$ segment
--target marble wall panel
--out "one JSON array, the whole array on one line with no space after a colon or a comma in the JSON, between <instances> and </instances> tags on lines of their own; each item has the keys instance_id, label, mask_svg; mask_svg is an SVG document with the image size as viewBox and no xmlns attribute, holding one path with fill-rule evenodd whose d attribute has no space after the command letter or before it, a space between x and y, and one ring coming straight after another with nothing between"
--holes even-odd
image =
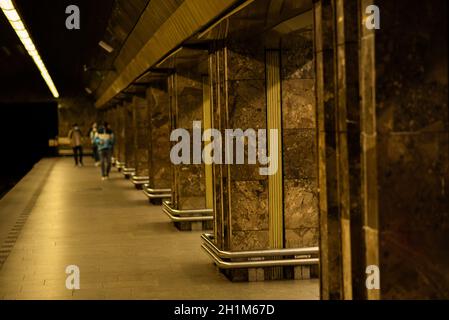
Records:
<instances>
[{"instance_id":1,"label":"marble wall panel","mask_svg":"<svg viewBox=\"0 0 449 320\"><path fill-rule=\"evenodd\" d=\"M232 241L231 246L233 251L243 251L250 250L247 248L251 248L251 250L263 250L269 248L269 230L246 230L244 231L234 231L232 235Z\"/></svg>"},{"instance_id":2,"label":"marble wall panel","mask_svg":"<svg viewBox=\"0 0 449 320\"><path fill-rule=\"evenodd\" d=\"M292 248L318 245L318 212L317 191L316 116L314 59L313 54L313 41L312 26L293 32L282 37L282 63L281 67L282 73L282 112L283 130L282 135L283 143L284 195L285 244L286 248Z\"/></svg>"},{"instance_id":3,"label":"marble wall panel","mask_svg":"<svg viewBox=\"0 0 449 320\"><path fill-rule=\"evenodd\" d=\"M186 70L180 69L176 75L176 105L174 117L176 117L176 128L180 128L188 130L192 138L190 142L193 142L193 121L202 121L203 115L203 97L202 76L195 70ZM173 165L173 169L175 173L175 182L173 191L176 196L175 206L180 210L195 209L205 209L205 171L204 164L195 165L191 165ZM190 152L193 156L193 147Z\"/></svg>"},{"instance_id":4,"label":"marble wall panel","mask_svg":"<svg viewBox=\"0 0 449 320\"><path fill-rule=\"evenodd\" d=\"M126 112L127 112L125 106L118 106L118 115L117 140L118 154L118 158L120 162L124 162L126 161L126 157L125 146L126 145L125 138L125 134L126 130L125 126Z\"/></svg>"},{"instance_id":5,"label":"marble wall panel","mask_svg":"<svg viewBox=\"0 0 449 320\"><path fill-rule=\"evenodd\" d=\"M147 90L148 113L149 133L148 151L149 163L148 169L150 178L150 187L157 189L166 189L171 187L171 181L172 177L171 172L170 149L170 129L169 96L166 83L162 82L153 86Z\"/></svg>"},{"instance_id":6,"label":"marble wall panel","mask_svg":"<svg viewBox=\"0 0 449 320\"><path fill-rule=\"evenodd\" d=\"M266 181L233 181L231 184L231 188L233 192L231 204L231 212L235 212L231 219L233 235L235 232L254 231L259 231L268 230L268 195Z\"/></svg>"},{"instance_id":7,"label":"marble wall panel","mask_svg":"<svg viewBox=\"0 0 449 320\"><path fill-rule=\"evenodd\" d=\"M227 71L228 108L226 118L228 129L255 129L266 129L267 121L265 72L265 48L262 40L255 36L252 40L230 40L227 44L228 73ZM230 210L224 215L228 218L229 250L238 250L269 249L268 204L268 181L266 176L261 176L259 172L259 165L230 165L230 181L224 181L228 186L228 191L225 195L229 204L225 209Z\"/></svg>"},{"instance_id":8,"label":"marble wall panel","mask_svg":"<svg viewBox=\"0 0 449 320\"><path fill-rule=\"evenodd\" d=\"M124 140L125 158L126 168L135 168L136 163L135 162L135 141L134 134L135 136L134 115L134 103L127 103L124 109L125 117L125 124L124 122L125 133Z\"/></svg>"},{"instance_id":9,"label":"marble wall panel","mask_svg":"<svg viewBox=\"0 0 449 320\"><path fill-rule=\"evenodd\" d=\"M380 7L392 9L383 18L383 27L376 35L376 63L377 79L376 88L378 131L379 212L380 218L380 256L382 284L380 297L387 299L449 298L449 277L447 271L449 267L449 256L446 251L449 238L449 149L448 62L447 27L448 14L446 1L413 3L406 1L377 1ZM406 22L419 17L420 23L411 25ZM401 28L405 23L410 27Z\"/></svg>"},{"instance_id":10,"label":"marble wall panel","mask_svg":"<svg viewBox=\"0 0 449 320\"><path fill-rule=\"evenodd\" d=\"M135 145L135 158L136 176L149 176L149 163L148 165L149 157L148 147L149 141L149 124L148 107L148 103L145 98L135 97L133 102L134 104L134 119L135 133L134 137Z\"/></svg>"}]
</instances>

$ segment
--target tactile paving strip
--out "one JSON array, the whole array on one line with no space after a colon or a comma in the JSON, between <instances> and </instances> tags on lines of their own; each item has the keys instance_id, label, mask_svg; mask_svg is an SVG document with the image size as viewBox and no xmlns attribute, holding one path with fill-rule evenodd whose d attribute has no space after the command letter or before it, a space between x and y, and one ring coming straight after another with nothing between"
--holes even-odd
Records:
<instances>
[{"instance_id":1,"label":"tactile paving strip","mask_svg":"<svg viewBox=\"0 0 449 320\"><path fill-rule=\"evenodd\" d=\"M31 214L32 210L34 207L44 187L48 177L54 165L54 162L50 167L45 175L45 177L37 189L33 194L30 200L26 206L21 213L15 224L8 234L7 238L3 243L0 248L0 270L4 264L12 251L19 237L22 230L25 225L27 220Z\"/></svg>"}]
</instances>

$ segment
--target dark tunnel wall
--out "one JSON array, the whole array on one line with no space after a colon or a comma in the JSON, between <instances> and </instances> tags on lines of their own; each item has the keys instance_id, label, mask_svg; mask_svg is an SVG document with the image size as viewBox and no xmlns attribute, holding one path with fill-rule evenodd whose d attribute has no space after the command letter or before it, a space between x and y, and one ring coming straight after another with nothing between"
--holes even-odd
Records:
<instances>
[{"instance_id":1,"label":"dark tunnel wall","mask_svg":"<svg viewBox=\"0 0 449 320\"><path fill-rule=\"evenodd\" d=\"M380 227L379 239L382 292L382 299L449 298L449 276L447 271L449 266L448 246L449 242L449 211L448 190L449 170L448 164L449 154L448 63L447 26L447 1L441 0L428 2L400 1L384 1L377 2L383 10L382 27L376 34L377 109L379 209ZM409 23L416 18L418 23Z\"/></svg>"},{"instance_id":2,"label":"dark tunnel wall","mask_svg":"<svg viewBox=\"0 0 449 320\"><path fill-rule=\"evenodd\" d=\"M43 157L50 156L51 152L48 141L58 135L58 124L57 103L37 103L35 104L0 104L0 139L1 143L0 166L0 198L9 190Z\"/></svg>"}]
</instances>

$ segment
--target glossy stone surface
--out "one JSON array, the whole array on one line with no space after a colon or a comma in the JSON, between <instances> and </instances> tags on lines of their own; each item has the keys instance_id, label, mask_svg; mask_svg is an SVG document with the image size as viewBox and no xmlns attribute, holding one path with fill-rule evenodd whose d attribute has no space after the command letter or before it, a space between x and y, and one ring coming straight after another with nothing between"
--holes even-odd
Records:
<instances>
[{"instance_id":1,"label":"glossy stone surface","mask_svg":"<svg viewBox=\"0 0 449 320\"><path fill-rule=\"evenodd\" d=\"M148 171L150 179L150 187L156 189L166 189L171 187L171 181L172 177L171 172L170 149L170 139L169 96L166 83L162 82L157 85L153 86L147 90L146 97L148 105L148 111L149 139L147 148L149 160L148 165Z\"/></svg>"},{"instance_id":2,"label":"glossy stone surface","mask_svg":"<svg viewBox=\"0 0 449 320\"><path fill-rule=\"evenodd\" d=\"M252 129L257 130L266 128L265 60L264 46L256 36L252 41L228 41L228 79L227 84L228 90L229 112L224 116L230 129ZM229 250L236 250L269 249L268 237L268 190L267 177L259 175L259 165L247 165L247 149L245 155L245 164L230 167L231 173L229 191L225 196L230 205L230 211L226 212L225 216L229 216L231 223L229 238Z\"/></svg>"},{"instance_id":3,"label":"glossy stone surface","mask_svg":"<svg viewBox=\"0 0 449 320\"><path fill-rule=\"evenodd\" d=\"M449 262L447 251L449 240L449 122L448 89L447 1L436 1L421 3L412 3L405 1L396 1L394 5L388 1L379 1L380 5L389 10L383 17L383 28L376 37L375 47L377 79L376 88L378 132L379 225L380 257L382 280L381 297L386 299L399 298L448 298L449 278L447 273ZM412 24L407 28L395 28L413 18L419 17L420 24Z\"/></svg>"},{"instance_id":4,"label":"glossy stone surface","mask_svg":"<svg viewBox=\"0 0 449 320\"><path fill-rule=\"evenodd\" d=\"M126 168L131 168L135 169L136 164L135 161L135 136L136 132L133 119L134 117L134 105L130 102L125 105L124 110L124 153L125 161Z\"/></svg>"},{"instance_id":5,"label":"glossy stone surface","mask_svg":"<svg viewBox=\"0 0 449 320\"><path fill-rule=\"evenodd\" d=\"M319 237L318 220L317 177L316 131L315 80L313 52L312 26L292 32L282 37L282 74L282 99L283 143L284 196L285 246L289 248L317 246Z\"/></svg>"},{"instance_id":6,"label":"glossy stone surface","mask_svg":"<svg viewBox=\"0 0 449 320\"><path fill-rule=\"evenodd\" d=\"M192 144L193 138L192 130L194 121L202 121L203 115L203 98L202 79L200 75L193 70L188 72L184 70L180 70L175 79L176 85L175 89L176 101L172 105L172 120L177 128L189 130ZM198 209L205 209L205 181L204 175L205 173L204 164L191 164L189 165L171 165L174 172L174 179L172 185L174 207L179 210ZM193 154L193 148L191 148L191 157Z\"/></svg>"},{"instance_id":7,"label":"glossy stone surface","mask_svg":"<svg viewBox=\"0 0 449 320\"><path fill-rule=\"evenodd\" d=\"M148 103L146 99L139 97L134 97L133 100L134 110L133 119L135 130L134 140L135 152L135 162L136 176L149 176L149 154L148 149L150 129L149 126Z\"/></svg>"}]
</instances>

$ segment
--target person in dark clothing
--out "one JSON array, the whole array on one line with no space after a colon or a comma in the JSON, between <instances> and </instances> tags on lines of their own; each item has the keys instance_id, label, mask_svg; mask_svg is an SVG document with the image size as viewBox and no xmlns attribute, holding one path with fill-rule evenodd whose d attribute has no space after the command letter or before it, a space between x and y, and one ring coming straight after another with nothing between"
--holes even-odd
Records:
<instances>
[{"instance_id":1,"label":"person in dark clothing","mask_svg":"<svg viewBox=\"0 0 449 320\"><path fill-rule=\"evenodd\" d=\"M94 142L95 138L98 133L97 123L95 121L92 126L89 133L89 136L92 144L93 158L95 162L95 166L97 166L97 168L100 164L100 159L98 149Z\"/></svg>"},{"instance_id":2,"label":"person in dark clothing","mask_svg":"<svg viewBox=\"0 0 449 320\"><path fill-rule=\"evenodd\" d=\"M111 166L112 152L115 141L114 133L109 129L107 124L100 127L96 136L94 140L95 145L97 146L100 157L101 163L101 171L103 180L109 179L109 175L111 170Z\"/></svg>"},{"instance_id":3,"label":"person in dark clothing","mask_svg":"<svg viewBox=\"0 0 449 320\"><path fill-rule=\"evenodd\" d=\"M68 136L71 141L71 144L73 149L75 164L75 166L83 166L83 155L82 138L82 134L78 124L74 124L72 129L70 131Z\"/></svg>"}]
</instances>

